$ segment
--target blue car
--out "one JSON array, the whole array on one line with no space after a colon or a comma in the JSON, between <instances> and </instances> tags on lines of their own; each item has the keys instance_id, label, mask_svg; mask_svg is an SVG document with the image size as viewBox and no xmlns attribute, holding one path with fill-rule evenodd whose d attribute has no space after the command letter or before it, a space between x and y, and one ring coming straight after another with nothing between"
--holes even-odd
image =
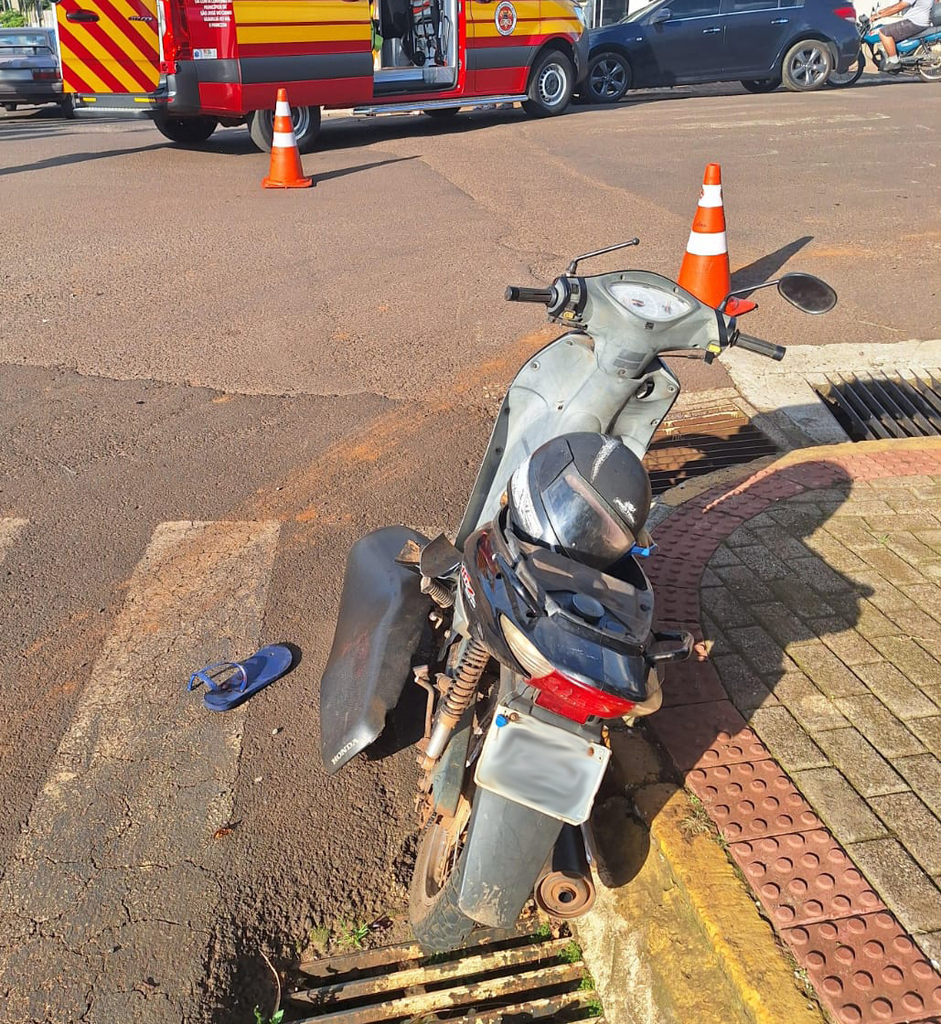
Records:
<instances>
[{"instance_id":1,"label":"blue car","mask_svg":"<svg viewBox=\"0 0 941 1024\"><path fill-rule=\"evenodd\" d=\"M588 76L582 88L583 99L606 104L620 99L628 89L734 81L740 81L749 92L769 92L783 83L791 91L808 92L823 87L832 72L845 72L859 56L860 40L854 7L831 0L657 0L615 24L591 30Z\"/></svg>"}]
</instances>

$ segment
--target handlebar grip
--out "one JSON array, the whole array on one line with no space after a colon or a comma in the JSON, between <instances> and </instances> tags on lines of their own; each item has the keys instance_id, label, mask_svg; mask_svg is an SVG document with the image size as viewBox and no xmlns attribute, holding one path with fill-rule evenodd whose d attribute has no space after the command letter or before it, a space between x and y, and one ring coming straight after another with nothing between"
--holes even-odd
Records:
<instances>
[{"instance_id":1,"label":"handlebar grip","mask_svg":"<svg viewBox=\"0 0 941 1024\"><path fill-rule=\"evenodd\" d=\"M554 293L552 289L545 289L531 288L520 286L508 286L505 292L505 300L510 301L541 303L548 305L553 301Z\"/></svg>"},{"instance_id":2,"label":"handlebar grip","mask_svg":"<svg viewBox=\"0 0 941 1024\"><path fill-rule=\"evenodd\" d=\"M735 341L737 346L757 354L779 361L783 359L786 353L786 348L746 334L739 333Z\"/></svg>"}]
</instances>

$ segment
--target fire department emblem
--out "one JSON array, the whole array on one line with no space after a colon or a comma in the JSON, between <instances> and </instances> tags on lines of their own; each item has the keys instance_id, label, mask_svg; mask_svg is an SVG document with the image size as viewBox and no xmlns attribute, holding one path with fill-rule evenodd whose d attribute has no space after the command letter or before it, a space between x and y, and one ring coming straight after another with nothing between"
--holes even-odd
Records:
<instances>
[{"instance_id":1,"label":"fire department emblem","mask_svg":"<svg viewBox=\"0 0 941 1024\"><path fill-rule=\"evenodd\" d=\"M507 0L503 0L496 8L494 17L497 30L502 36L508 36L513 32L517 24L517 15L514 5Z\"/></svg>"}]
</instances>

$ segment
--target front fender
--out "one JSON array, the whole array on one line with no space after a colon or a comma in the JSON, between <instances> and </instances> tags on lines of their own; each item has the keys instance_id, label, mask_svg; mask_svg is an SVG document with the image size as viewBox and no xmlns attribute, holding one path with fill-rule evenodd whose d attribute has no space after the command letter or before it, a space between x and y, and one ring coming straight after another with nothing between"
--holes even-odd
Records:
<instances>
[{"instance_id":1,"label":"front fender","mask_svg":"<svg viewBox=\"0 0 941 1024\"><path fill-rule=\"evenodd\" d=\"M322 758L329 773L333 774L381 735L388 712L397 704L409 675L412 655L417 647L431 607L431 598L421 593L419 576L393 561L409 539L424 546L428 539L406 527L386 527L368 534L354 544L349 554L333 644L321 681L320 720Z\"/></svg>"}]
</instances>

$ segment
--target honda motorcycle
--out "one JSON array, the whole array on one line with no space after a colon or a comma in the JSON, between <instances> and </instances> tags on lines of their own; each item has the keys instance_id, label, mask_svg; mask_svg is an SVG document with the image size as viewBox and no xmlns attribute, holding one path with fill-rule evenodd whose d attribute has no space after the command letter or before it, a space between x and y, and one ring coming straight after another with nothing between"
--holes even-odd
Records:
<instances>
[{"instance_id":1,"label":"honda motorcycle","mask_svg":"<svg viewBox=\"0 0 941 1024\"><path fill-rule=\"evenodd\" d=\"M880 72L888 74L918 75L926 82L941 82L941 3L936 3L930 11L930 25L915 35L896 44L899 61L898 65L888 65L877 27L872 26L870 18L864 14L860 16L857 23L861 39L860 53L856 61L843 73L832 72L828 78L828 84L837 87L853 85L861 77L868 57Z\"/></svg>"},{"instance_id":2,"label":"honda motorcycle","mask_svg":"<svg viewBox=\"0 0 941 1024\"><path fill-rule=\"evenodd\" d=\"M640 460L681 389L662 357L669 351L699 352L710 362L733 346L781 360L784 348L742 333L732 316L704 304L679 285L654 273L632 270L583 277L577 266L589 258L639 243L633 240L575 258L549 288L509 287L507 300L539 304L568 331L527 360L507 391L454 544L444 535L431 539L401 525L379 529L358 540L350 551L332 650L321 681L321 748L331 775L376 741L413 678L426 705L415 722L421 778L417 798L421 835L410 895L410 923L418 942L431 953L460 947L476 926L512 928L530 897L555 918L573 918L589 909L594 895L586 850L586 824L610 757L605 724L652 713L660 706L664 665L689 656L694 640L688 632L659 630L654 626L655 598L642 564L655 548L644 524L650 502L650 482ZM825 313L837 302L834 290L811 275L787 274L773 284L788 301L808 313Z\"/></svg>"}]
</instances>

